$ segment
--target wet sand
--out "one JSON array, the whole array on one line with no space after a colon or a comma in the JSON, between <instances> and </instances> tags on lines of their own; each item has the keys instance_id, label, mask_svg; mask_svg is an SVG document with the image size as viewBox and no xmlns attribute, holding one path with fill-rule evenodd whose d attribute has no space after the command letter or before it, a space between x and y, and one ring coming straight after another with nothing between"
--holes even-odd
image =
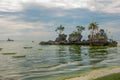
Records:
<instances>
[{"instance_id":1,"label":"wet sand","mask_svg":"<svg viewBox=\"0 0 120 80\"><path fill-rule=\"evenodd\" d=\"M119 73L120 71L120 67L115 67L117 68L110 68L97 70L92 71L88 73L84 74L79 77L68 79L65 80L93 80L97 78L105 76L111 74L115 73Z\"/></svg>"}]
</instances>

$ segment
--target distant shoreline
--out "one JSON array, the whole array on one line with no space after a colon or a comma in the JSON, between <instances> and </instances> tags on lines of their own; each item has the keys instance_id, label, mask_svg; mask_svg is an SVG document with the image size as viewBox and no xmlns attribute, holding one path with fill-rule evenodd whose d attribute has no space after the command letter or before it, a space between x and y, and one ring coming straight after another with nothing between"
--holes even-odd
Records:
<instances>
[{"instance_id":1,"label":"distant shoreline","mask_svg":"<svg viewBox=\"0 0 120 80\"><path fill-rule=\"evenodd\" d=\"M108 75L116 73L120 73L120 67L111 67L113 68L109 67L111 68L106 68L94 70L90 72L80 75L82 76L77 77L73 78L75 77L68 79L64 79L67 80L93 80L97 78L103 77Z\"/></svg>"}]
</instances>

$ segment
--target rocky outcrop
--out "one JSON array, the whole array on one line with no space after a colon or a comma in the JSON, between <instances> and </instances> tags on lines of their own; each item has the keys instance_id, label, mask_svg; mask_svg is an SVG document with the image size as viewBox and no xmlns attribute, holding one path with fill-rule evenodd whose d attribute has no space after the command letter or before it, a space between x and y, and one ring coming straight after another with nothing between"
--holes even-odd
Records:
<instances>
[{"instance_id":1,"label":"rocky outcrop","mask_svg":"<svg viewBox=\"0 0 120 80\"><path fill-rule=\"evenodd\" d=\"M106 34L102 28L100 31L93 35L89 35L88 38L88 40L85 40L81 41L82 37L81 33L80 33L76 31L72 32L69 36L68 40L66 40L67 36L66 34L59 34L55 41L50 40L46 42L43 41L39 43L42 45L82 45L97 46L109 46L116 47L118 43L115 41L111 39L108 39L107 35Z\"/></svg>"},{"instance_id":2,"label":"rocky outcrop","mask_svg":"<svg viewBox=\"0 0 120 80\"><path fill-rule=\"evenodd\" d=\"M88 35L88 40L91 41L104 41L104 42L108 41L108 38L104 30L103 29L99 29L101 30L94 35Z\"/></svg>"},{"instance_id":3,"label":"rocky outcrop","mask_svg":"<svg viewBox=\"0 0 120 80\"><path fill-rule=\"evenodd\" d=\"M66 41L67 35L65 34L58 34L60 35L56 38L55 42L66 42L67 40Z\"/></svg>"},{"instance_id":4,"label":"rocky outcrop","mask_svg":"<svg viewBox=\"0 0 120 80\"><path fill-rule=\"evenodd\" d=\"M70 34L68 40L70 42L80 42L82 37L82 35L80 33L74 32Z\"/></svg>"}]
</instances>

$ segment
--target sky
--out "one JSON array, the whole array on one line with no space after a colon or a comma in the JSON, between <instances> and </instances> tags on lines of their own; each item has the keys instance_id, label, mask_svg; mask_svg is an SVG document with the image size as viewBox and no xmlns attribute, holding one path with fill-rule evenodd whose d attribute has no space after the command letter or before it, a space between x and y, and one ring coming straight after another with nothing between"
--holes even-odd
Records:
<instances>
[{"instance_id":1,"label":"sky","mask_svg":"<svg viewBox=\"0 0 120 80\"><path fill-rule=\"evenodd\" d=\"M120 40L120 36L119 38L120 32L120 0L0 0L0 40L6 40L8 37L15 40L37 40L41 41L45 40L54 40L57 36L58 35L55 31L56 27L60 26L58 25L62 25L66 28L65 29L64 33L68 35L77 28L74 27L80 25L81 25L85 27L85 31L83 31L83 39L87 39L87 35L89 34L88 27L89 23L93 22L97 22L99 24L99 28L105 29L106 33L108 34L109 38L112 38L116 40Z\"/></svg>"}]
</instances>

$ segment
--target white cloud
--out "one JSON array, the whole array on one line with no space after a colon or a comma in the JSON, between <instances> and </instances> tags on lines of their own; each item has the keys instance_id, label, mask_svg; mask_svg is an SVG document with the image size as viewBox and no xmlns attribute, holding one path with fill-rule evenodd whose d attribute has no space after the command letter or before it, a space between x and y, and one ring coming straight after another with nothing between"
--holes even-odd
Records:
<instances>
[{"instance_id":1,"label":"white cloud","mask_svg":"<svg viewBox=\"0 0 120 80\"><path fill-rule=\"evenodd\" d=\"M92 11L101 11L109 13L120 13L120 0L0 0L0 11L5 11L12 12L24 10L24 8L26 5L27 4L31 3L30 4L29 6L33 6L31 5L35 3L41 6L43 6L49 8L58 8L67 9L80 8L84 8L88 9Z\"/></svg>"},{"instance_id":2,"label":"white cloud","mask_svg":"<svg viewBox=\"0 0 120 80\"><path fill-rule=\"evenodd\" d=\"M30 26L30 23L28 23L17 21L11 21L18 18L18 16L10 16L8 17L0 18L0 27L2 27L13 30L22 29L26 28L30 27L28 28L33 28L33 26Z\"/></svg>"},{"instance_id":3,"label":"white cloud","mask_svg":"<svg viewBox=\"0 0 120 80\"><path fill-rule=\"evenodd\" d=\"M93 0L95 1L90 1L88 4L88 9L90 9L92 11L100 11L108 13L120 13L120 0Z\"/></svg>"},{"instance_id":4,"label":"white cloud","mask_svg":"<svg viewBox=\"0 0 120 80\"><path fill-rule=\"evenodd\" d=\"M87 1L89 0L79 0L73 1L75 0L68 0L70 1L66 0L61 0L63 1L59 0L47 0L46 2L46 0L43 2L39 2L42 3L43 3L43 6L50 7L55 7L56 8L57 7L66 9L77 8L83 8L87 6ZM47 2L47 5L44 5L46 4Z\"/></svg>"},{"instance_id":5,"label":"white cloud","mask_svg":"<svg viewBox=\"0 0 120 80\"><path fill-rule=\"evenodd\" d=\"M0 11L9 12L21 11L23 8L21 4L20 5L20 1L16 0L0 0Z\"/></svg>"},{"instance_id":6,"label":"white cloud","mask_svg":"<svg viewBox=\"0 0 120 80\"><path fill-rule=\"evenodd\" d=\"M108 32L115 33L119 33L120 32L119 25L120 25L119 20L117 21L118 20L114 21L111 21L104 23L100 25L101 27L99 28L102 28L108 31Z\"/></svg>"},{"instance_id":7,"label":"white cloud","mask_svg":"<svg viewBox=\"0 0 120 80\"><path fill-rule=\"evenodd\" d=\"M40 37L43 38L41 37L46 37L54 33L47 31L46 26L54 24L52 23L47 23L47 24L42 22L38 22L34 23L30 22L25 22L16 20L16 21L13 19L17 19L20 17L16 16L2 17L4 16L1 17L0 15L0 36L1 38L6 37L7 38L8 37L12 37L12 36L16 37L20 37L21 40L21 37L25 39L29 37L29 39L32 38L30 39L35 39Z\"/></svg>"}]
</instances>

